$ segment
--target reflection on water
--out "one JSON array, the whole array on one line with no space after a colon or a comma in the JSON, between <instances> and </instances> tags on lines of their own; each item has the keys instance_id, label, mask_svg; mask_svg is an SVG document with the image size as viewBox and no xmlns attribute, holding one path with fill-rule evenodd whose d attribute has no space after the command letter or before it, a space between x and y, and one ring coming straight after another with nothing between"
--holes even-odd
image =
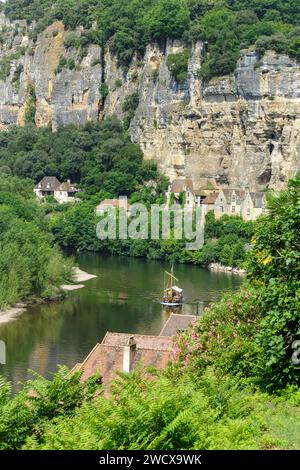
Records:
<instances>
[{"instance_id":1,"label":"reflection on water","mask_svg":"<svg viewBox=\"0 0 300 470\"><path fill-rule=\"evenodd\" d=\"M0 367L0 373L16 383L31 377L27 369L31 369L45 376L56 370L57 364L65 364L69 367L82 360L96 343L101 341L106 331L111 331L147 334L158 334L172 311L200 315L208 304L219 299L222 292L237 289L243 280L239 277L224 273L211 272L195 266L185 265L175 265L175 272L184 291L185 302L182 306L170 309L160 305L164 284L164 272L169 266L159 262L130 258L108 257L90 253L78 255L78 263L82 269L98 277L86 282L86 288L68 293L67 299L61 302L41 305L31 308L15 321L0 327L0 338L6 342L7 350L7 364Z\"/></svg>"}]
</instances>

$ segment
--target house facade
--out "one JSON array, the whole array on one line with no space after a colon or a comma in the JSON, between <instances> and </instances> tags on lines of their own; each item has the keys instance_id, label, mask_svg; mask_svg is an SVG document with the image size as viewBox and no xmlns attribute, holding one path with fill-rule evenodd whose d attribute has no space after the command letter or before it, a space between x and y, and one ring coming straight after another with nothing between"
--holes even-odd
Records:
<instances>
[{"instance_id":1,"label":"house facade","mask_svg":"<svg viewBox=\"0 0 300 470\"><path fill-rule=\"evenodd\" d=\"M266 212L266 197L264 192L250 192L249 190L233 189L220 189L214 205L214 213L216 218L221 218L224 214L240 216L245 220L254 220L258 217Z\"/></svg>"},{"instance_id":2,"label":"house facade","mask_svg":"<svg viewBox=\"0 0 300 470\"><path fill-rule=\"evenodd\" d=\"M195 190L192 179L188 178L178 178L173 181L171 185L169 185L168 190L166 194L167 200L167 207L171 206L171 194L174 198L174 204L181 204L183 203L185 207L191 209L200 206L202 202L210 192L210 191L216 187L215 183L210 182L207 180L203 181L201 186Z\"/></svg>"},{"instance_id":3,"label":"house facade","mask_svg":"<svg viewBox=\"0 0 300 470\"><path fill-rule=\"evenodd\" d=\"M55 177L46 176L40 181L34 189L34 192L38 198L42 199L48 196L52 196L60 203L72 202L77 201L76 194L80 190L73 184L71 184L70 179L62 183Z\"/></svg>"},{"instance_id":4,"label":"house facade","mask_svg":"<svg viewBox=\"0 0 300 470\"><path fill-rule=\"evenodd\" d=\"M53 196L54 198L54 193L56 189L61 185L60 181L55 177L53 177L45 176L37 185L34 189L34 192L38 198L43 198L47 196Z\"/></svg>"},{"instance_id":5,"label":"house facade","mask_svg":"<svg viewBox=\"0 0 300 470\"><path fill-rule=\"evenodd\" d=\"M253 192L247 191L244 199L241 206L241 217L245 220L254 220L261 215L266 213L266 197L265 193L261 192Z\"/></svg>"},{"instance_id":6,"label":"house facade","mask_svg":"<svg viewBox=\"0 0 300 470\"><path fill-rule=\"evenodd\" d=\"M79 190L77 189L75 185L71 184L70 179L66 182L61 183L59 187L58 186L54 192L54 197L59 203L63 203L75 201L76 199L76 194Z\"/></svg>"}]
</instances>

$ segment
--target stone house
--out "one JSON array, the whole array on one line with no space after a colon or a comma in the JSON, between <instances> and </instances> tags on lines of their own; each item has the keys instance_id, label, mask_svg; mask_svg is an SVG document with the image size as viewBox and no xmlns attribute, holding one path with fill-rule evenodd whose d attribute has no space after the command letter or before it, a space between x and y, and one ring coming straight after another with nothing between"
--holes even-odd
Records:
<instances>
[{"instance_id":1,"label":"stone house","mask_svg":"<svg viewBox=\"0 0 300 470\"><path fill-rule=\"evenodd\" d=\"M210 192L216 188L216 184L215 181L212 182L207 179L203 179L198 189L195 189L193 183L192 179L188 178L178 178L173 181L169 186L166 194L167 198L167 208L170 204L171 194L175 195L174 196L174 204L181 204L181 196L184 195L183 199L185 202L185 207L190 208L199 207L203 201Z\"/></svg>"},{"instance_id":2,"label":"stone house","mask_svg":"<svg viewBox=\"0 0 300 470\"><path fill-rule=\"evenodd\" d=\"M72 202L79 199L76 198L76 193L80 190L78 189L77 189L75 185L71 184L70 180L66 180L68 181L62 183L55 189L54 193L54 197L59 203L63 203Z\"/></svg>"},{"instance_id":3,"label":"stone house","mask_svg":"<svg viewBox=\"0 0 300 470\"><path fill-rule=\"evenodd\" d=\"M235 189L220 189L217 199L216 198L214 209L215 217L218 218L225 214L230 215L236 215L241 216L241 208L245 195L245 190Z\"/></svg>"},{"instance_id":4,"label":"stone house","mask_svg":"<svg viewBox=\"0 0 300 470\"><path fill-rule=\"evenodd\" d=\"M254 220L262 214L266 212L266 200L265 193L261 192L250 192L249 190L235 189L221 189L215 202L214 209L215 217L218 218L225 214L230 215L236 215L241 217L245 220Z\"/></svg>"},{"instance_id":5,"label":"stone house","mask_svg":"<svg viewBox=\"0 0 300 470\"><path fill-rule=\"evenodd\" d=\"M34 189L34 192L38 198L43 198L47 196L53 196L54 198L54 193L56 189L61 185L60 181L55 177L45 176L37 185Z\"/></svg>"},{"instance_id":6,"label":"stone house","mask_svg":"<svg viewBox=\"0 0 300 470\"><path fill-rule=\"evenodd\" d=\"M34 192L38 198L43 199L44 197L51 196L55 198L59 203L72 202L76 200L76 194L79 190L75 185L71 184L70 180L62 183L55 177L45 176L37 185L34 189Z\"/></svg>"},{"instance_id":7,"label":"stone house","mask_svg":"<svg viewBox=\"0 0 300 470\"><path fill-rule=\"evenodd\" d=\"M246 191L245 197L243 200L241 207L241 215L244 220L254 220L261 215L266 213L266 197L265 193L261 192L254 192Z\"/></svg>"}]
</instances>

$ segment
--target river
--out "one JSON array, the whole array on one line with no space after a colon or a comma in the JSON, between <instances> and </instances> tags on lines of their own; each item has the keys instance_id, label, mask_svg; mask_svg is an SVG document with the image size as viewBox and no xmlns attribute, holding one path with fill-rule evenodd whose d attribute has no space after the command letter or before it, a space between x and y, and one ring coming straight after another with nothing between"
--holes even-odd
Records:
<instances>
[{"instance_id":1,"label":"river","mask_svg":"<svg viewBox=\"0 0 300 470\"><path fill-rule=\"evenodd\" d=\"M169 265L156 261L150 261L142 259L113 257L90 253L80 253L76 258L81 269L98 277L86 282L84 288L68 293L66 300L31 307L15 320L0 326L0 339L6 342L6 365L0 365L0 374L12 381L14 389L20 388L19 382L33 377L27 369L31 369L48 378L57 368L57 364L64 364L71 367L77 362L81 362L96 343L101 341L106 331L126 332L145 334L158 334L171 312L159 303L164 285L164 269L170 269ZM210 302L218 300L224 291L233 291L239 288L243 278L226 273L211 272L200 267L188 265L175 265L174 270L181 286L184 290L185 302L179 311L185 314L201 315L203 310Z\"/></svg>"}]
</instances>

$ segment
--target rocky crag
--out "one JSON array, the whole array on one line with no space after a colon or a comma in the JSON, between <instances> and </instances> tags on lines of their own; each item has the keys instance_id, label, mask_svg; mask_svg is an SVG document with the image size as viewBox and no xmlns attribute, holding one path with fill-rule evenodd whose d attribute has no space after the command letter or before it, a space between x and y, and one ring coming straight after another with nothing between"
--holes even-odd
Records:
<instances>
[{"instance_id":1,"label":"rocky crag","mask_svg":"<svg viewBox=\"0 0 300 470\"><path fill-rule=\"evenodd\" d=\"M66 47L67 32L61 22L55 22L33 40L30 34L31 29L25 21L11 22L2 14L0 18L1 43L0 54L0 126L2 130L12 124L25 125L29 109L34 99L34 119L37 126L51 125L54 131L61 125L72 123L78 124L103 118L114 113L121 117L126 117L123 104L128 96L138 93L138 105L130 125L130 133L133 141L140 144L146 158L158 162L160 169L171 178L184 175L193 178L195 185L203 177L214 177L223 185L256 189L271 187L281 188L300 168L300 66L287 56L277 55L271 51L259 60L255 51L250 50L242 51L235 72L232 76L215 79L206 84L201 83L199 72L205 49L201 42L193 46L188 66L188 77L185 83L179 85L172 76L167 66L167 55L184 50L184 45L178 41L168 42L163 47L153 43L147 47L143 60L134 59L126 71L119 67L116 59L107 48L103 50L97 45L88 44L83 55L75 46ZM78 29L75 33L80 36L82 30Z\"/></svg>"}]
</instances>

